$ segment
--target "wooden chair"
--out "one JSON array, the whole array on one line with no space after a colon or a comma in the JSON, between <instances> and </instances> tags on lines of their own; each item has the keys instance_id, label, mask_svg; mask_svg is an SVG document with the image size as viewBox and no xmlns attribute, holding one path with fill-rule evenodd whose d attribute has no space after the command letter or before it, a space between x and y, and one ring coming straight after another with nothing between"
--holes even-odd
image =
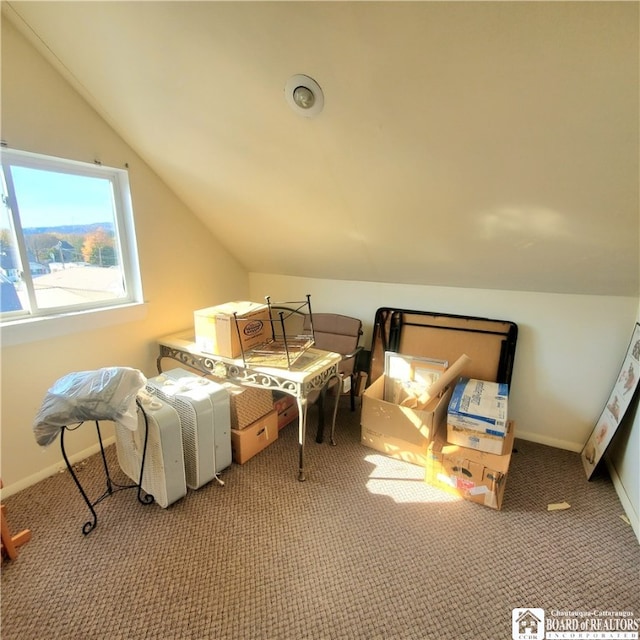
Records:
<instances>
[{"instance_id":1,"label":"wooden chair","mask_svg":"<svg viewBox=\"0 0 640 640\"><path fill-rule=\"evenodd\" d=\"M4 505L0 505L1 531L1 550L9 559L13 560L17 558L18 554L18 547L28 542L31 538L31 531L27 529L22 531L16 535L11 534L6 518ZM2 482L0 479L0 488L2 488Z\"/></svg>"}]
</instances>

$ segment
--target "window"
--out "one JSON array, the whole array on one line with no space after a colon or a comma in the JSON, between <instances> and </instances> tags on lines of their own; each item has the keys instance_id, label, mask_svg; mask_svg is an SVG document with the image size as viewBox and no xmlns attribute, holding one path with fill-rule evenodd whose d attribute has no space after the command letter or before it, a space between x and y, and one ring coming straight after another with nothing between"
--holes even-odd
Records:
<instances>
[{"instance_id":1,"label":"window","mask_svg":"<svg viewBox=\"0 0 640 640\"><path fill-rule=\"evenodd\" d=\"M12 150L2 149L2 208L0 212L0 282L2 289L0 304L0 319L3 326L28 319L39 319L122 306L142 301L142 296L127 171Z\"/></svg>"}]
</instances>

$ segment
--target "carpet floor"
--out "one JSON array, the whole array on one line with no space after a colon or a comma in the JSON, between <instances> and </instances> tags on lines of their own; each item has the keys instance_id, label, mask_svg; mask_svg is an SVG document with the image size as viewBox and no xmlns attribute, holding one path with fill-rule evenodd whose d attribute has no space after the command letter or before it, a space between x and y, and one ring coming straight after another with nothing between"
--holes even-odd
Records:
<instances>
[{"instance_id":1,"label":"carpet floor","mask_svg":"<svg viewBox=\"0 0 640 640\"><path fill-rule=\"evenodd\" d=\"M234 464L223 473L224 488L212 482L165 509L138 504L133 490L116 493L97 505L98 527L85 537L81 530L90 514L66 470L4 500L12 530L31 529L32 537L15 561L2 561L2 640L70 639L142 640L505 640L517 637L511 614L516 607L546 613L547 620L579 620L588 613L595 623L635 624L640 615L640 547L606 471L600 470L587 482L578 454L517 439L501 511L462 501L425 484L423 468L384 456L360 444L359 413L339 408L336 446L314 443L310 426L307 448L308 480L297 482L297 423L285 427L271 446L243 465ZM91 496L105 490L100 458L96 455L77 465L80 481ZM119 474L113 445L107 449L112 473ZM571 507L561 511L547 511L547 504L566 501Z\"/></svg>"}]
</instances>

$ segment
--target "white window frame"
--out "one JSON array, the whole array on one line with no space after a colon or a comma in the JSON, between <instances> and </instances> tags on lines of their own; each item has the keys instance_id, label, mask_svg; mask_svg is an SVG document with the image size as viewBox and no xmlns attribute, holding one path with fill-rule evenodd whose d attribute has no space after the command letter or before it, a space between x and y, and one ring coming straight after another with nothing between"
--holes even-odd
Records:
<instances>
[{"instance_id":1,"label":"white window frame","mask_svg":"<svg viewBox=\"0 0 640 640\"><path fill-rule=\"evenodd\" d=\"M114 219L117 230L118 250L125 286L125 297L57 308L33 309L29 311L4 314L0 320L1 340L2 345L9 345L57 336L84 330L89 330L117 323L133 321L143 317L142 308L144 303L128 174L127 170L6 148L1 148L0 154L9 200L9 207L12 211L17 239L23 262L27 258L13 185L9 166L17 166L99 178L109 180L112 186L114 201Z\"/></svg>"}]
</instances>

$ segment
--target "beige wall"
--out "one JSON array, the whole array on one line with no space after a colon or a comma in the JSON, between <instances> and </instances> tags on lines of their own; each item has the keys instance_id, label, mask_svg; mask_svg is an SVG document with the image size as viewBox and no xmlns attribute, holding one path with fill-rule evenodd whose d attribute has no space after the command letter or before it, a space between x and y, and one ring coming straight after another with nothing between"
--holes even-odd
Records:
<instances>
[{"instance_id":1,"label":"beige wall","mask_svg":"<svg viewBox=\"0 0 640 640\"><path fill-rule=\"evenodd\" d=\"M314 312L332 311L362 318L364 325L363 345L370 346L373 321L377 309L384 306L486 317L517 322L519 331L510 400L510 414L517 423L517 435L527 439L575 451L581 450L597 419L616 379L633 327L638 300L633 298L533 293L495 290L465 289L412 285L320 280L250 273L250 294L255 300L269 294L275 300L300 300L309 292Z\"/></svg>"},{"instance_id":2,"label":"beige wall","mask_svg":"<svg viewBox=\"0 0 640 640\"><path fill-rule=\"evenodd\" d=\"M128 147L11 26L5 19L2 26L2 138L10 147L89 162L98 159L105 165L121 167L128 163L145 300L145 312L133 321L100 327L100 323L88 321L83 330L66 336L52 337L43 329L40 341L13 346L3 344L1 352L1 474L8 494L48 474L62 461L58 441L45 451L38 447L32 433L32 421L49 387L60 377L70 372L110 366L130 366L140 369L147 376L155 374L156 338L192 324L192 310L248 296L248 279L245 271L200 222L167 188L132 149ZM80 454L95 444L94 430L85 425L66 440L67 450L72 455ZM167 138L167 154L171 154L170 132L157 132Z\"/></svg>"}]
</instances>

